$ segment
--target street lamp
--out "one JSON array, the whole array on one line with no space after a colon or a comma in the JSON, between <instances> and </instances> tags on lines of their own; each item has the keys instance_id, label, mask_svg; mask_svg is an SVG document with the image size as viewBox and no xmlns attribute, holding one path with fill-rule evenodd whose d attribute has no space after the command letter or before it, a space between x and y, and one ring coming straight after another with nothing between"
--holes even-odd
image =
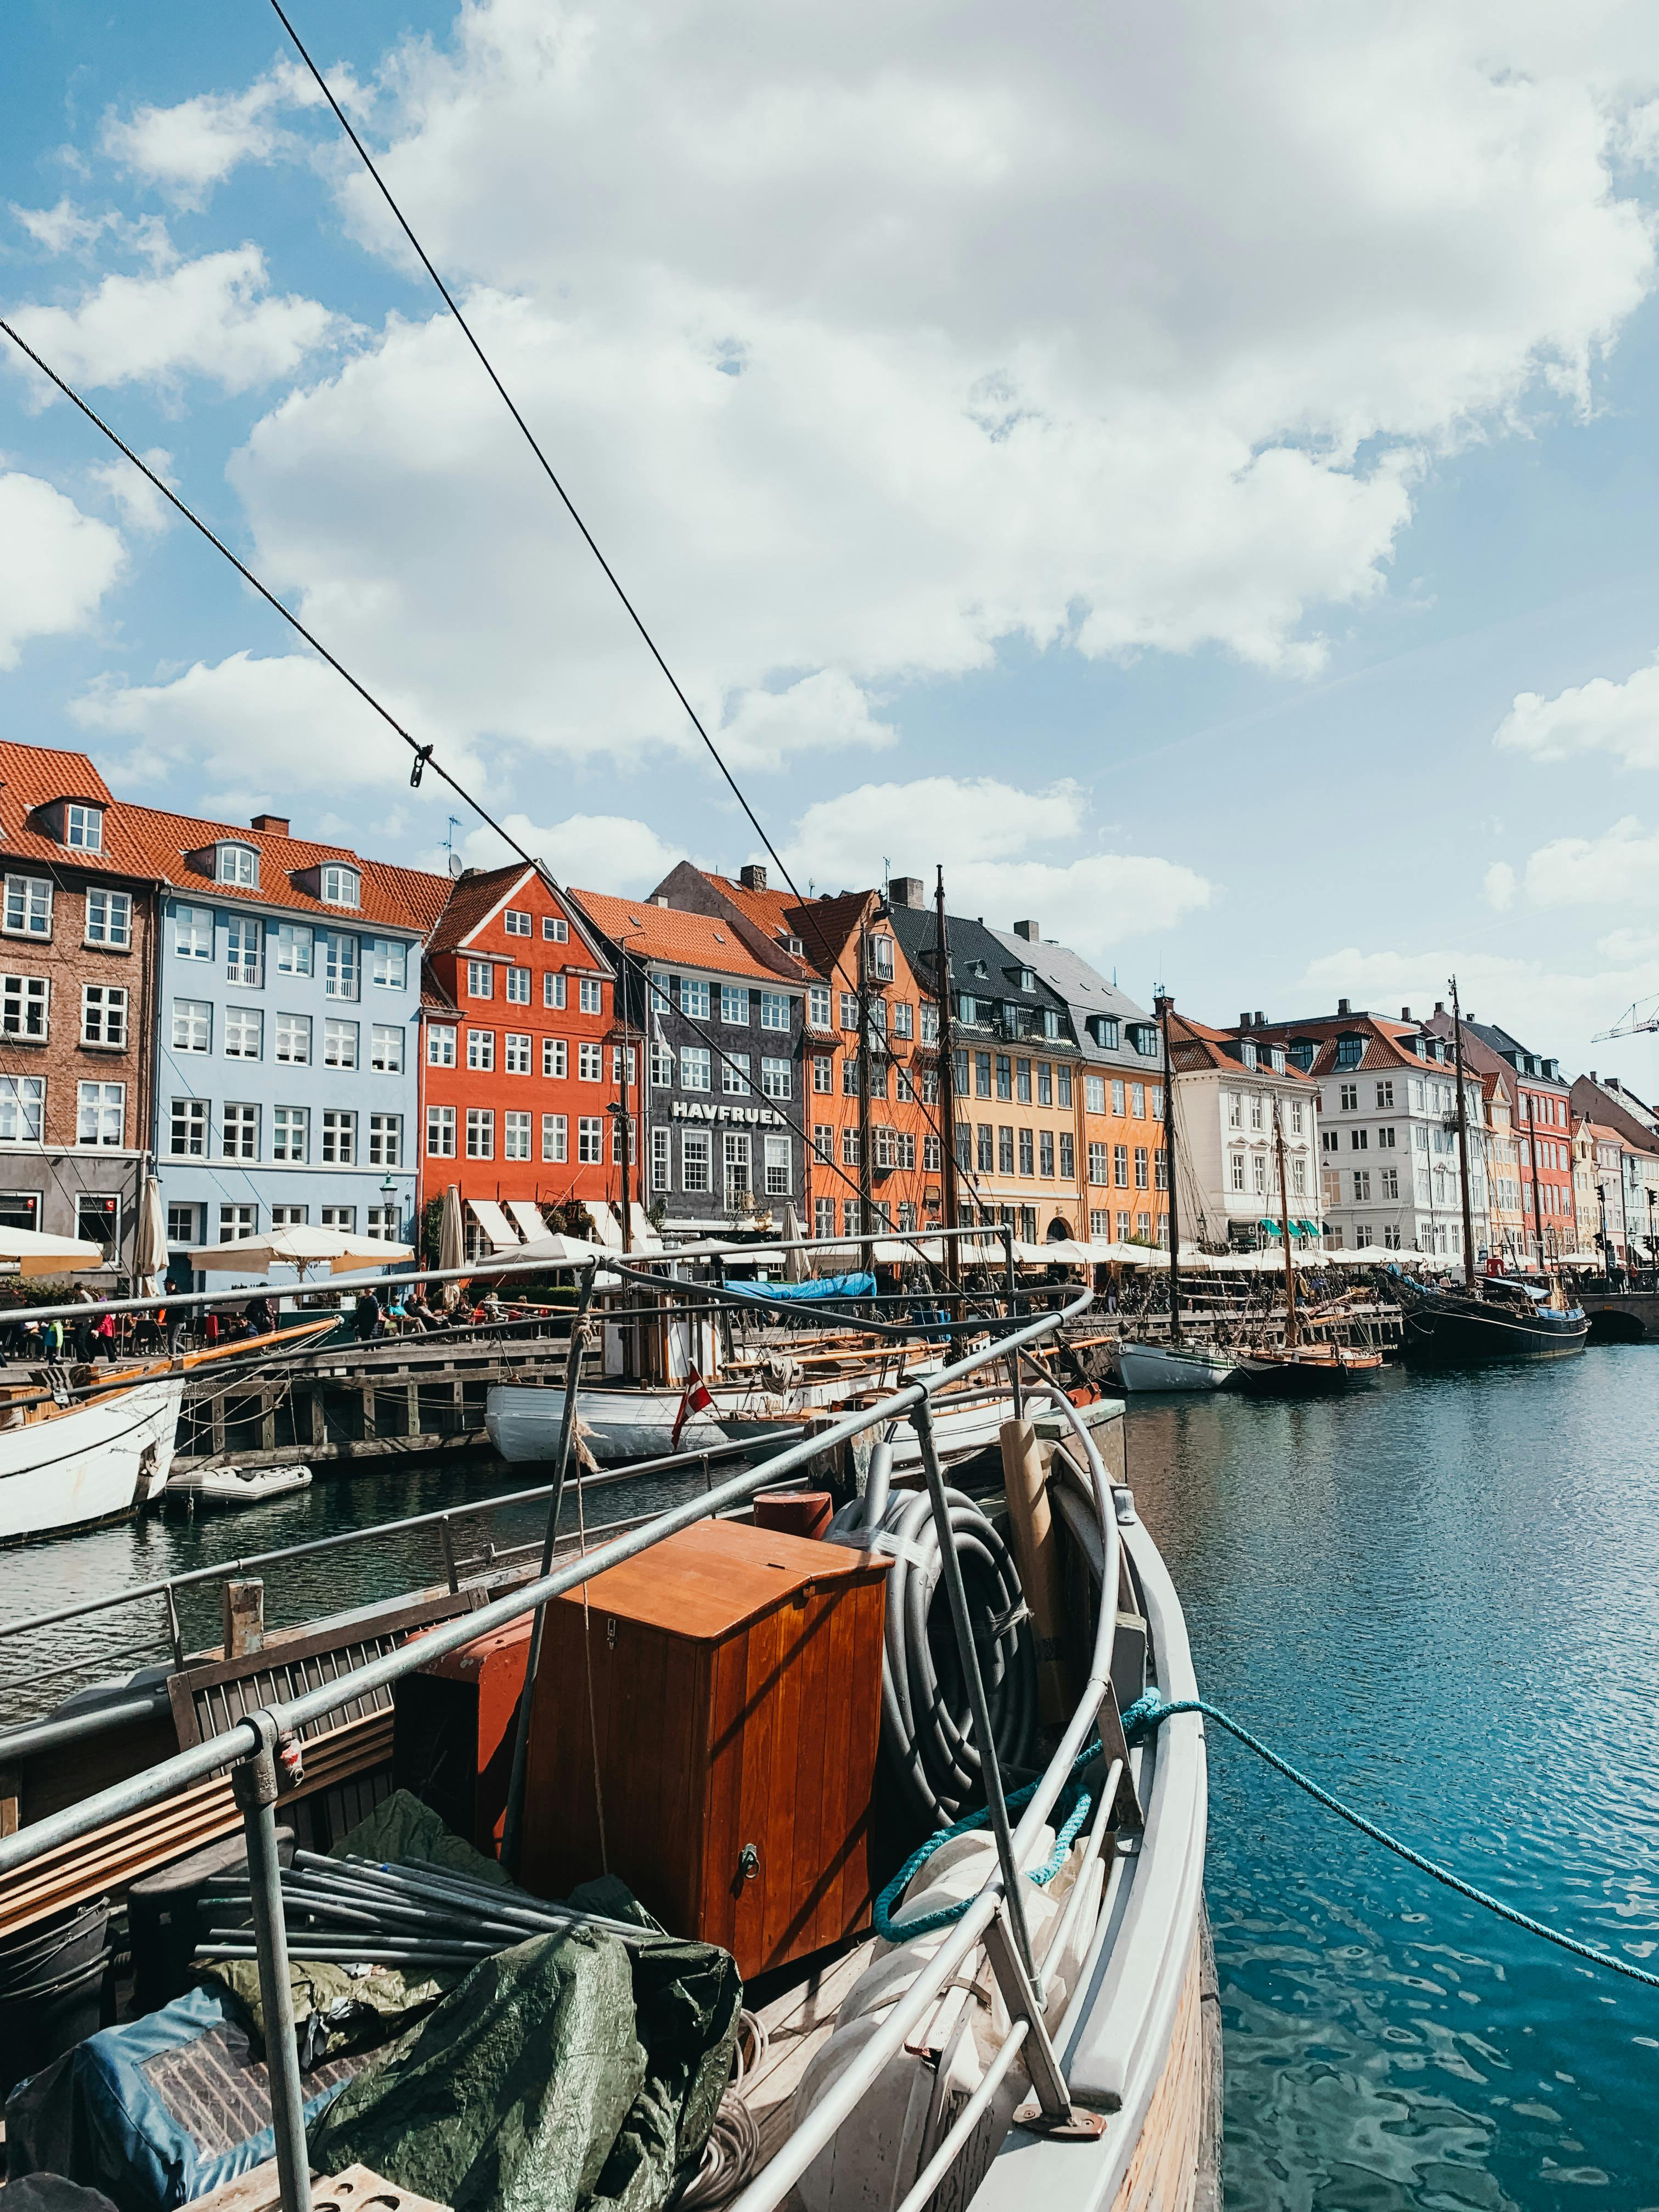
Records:
<instances>
[{"instance_id":1,"label":"street lamp","mask_svg":"<svg viewBox=\"0 0 1659 2212\"><path fill-rule=\"evenodd\" d=\"M1604 1283L1610 1292L1612 1282L1611 1249L1607 1231L1607 1194L1605 1182L1598 1182L1597 1187L1601 1224L1599 1240L1603 1252Z\"/></svg>"}]
</instances>

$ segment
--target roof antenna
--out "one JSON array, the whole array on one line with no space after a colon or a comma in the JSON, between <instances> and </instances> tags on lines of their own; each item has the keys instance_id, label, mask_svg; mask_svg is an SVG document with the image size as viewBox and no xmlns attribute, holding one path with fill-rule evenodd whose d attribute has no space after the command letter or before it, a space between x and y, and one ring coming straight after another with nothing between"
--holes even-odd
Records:
<instances>
[{"instance_id":1,"label":"roof antenna","mask_svg":"<svg viewBox=\"0 0 1659 2212\"><path fill-rule=\"evenodd\" d=\"M454 831L462 825L460 818L451 815L448 818L448 824L445 847L448 858L447 861L448 872L453 879L459 877L462 871L460 859L454 848Z\"/></svg>"}]
</instances>

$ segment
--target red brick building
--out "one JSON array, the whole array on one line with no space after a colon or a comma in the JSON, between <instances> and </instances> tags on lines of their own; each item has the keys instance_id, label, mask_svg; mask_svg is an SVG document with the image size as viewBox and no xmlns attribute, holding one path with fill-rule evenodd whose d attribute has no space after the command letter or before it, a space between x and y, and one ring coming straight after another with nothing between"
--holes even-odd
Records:
<instances>
[{"instance_id":1,"label":"red brick building","mask_svg":"<svg viewBox=\"0 0 1659 2212\"><path fill-rule=\"evenodd\" d=\"M128 1266L150 1134L154 1079L155 871L97 770L84 755L55 749L0 744L0 1223L99 1243L124 1267Z\"/></svg>"},{"instance_id":2,"label":"red brick building","mask_svg":"<svg viewBox=\"0 0 1659 2212\"><path fill-rule=\"evenodd\" d=\"M623 1103L624 1050L614 1042L617 987L610 957L582 914L538 867L520 864L490 871L470 871L458 880L427 948L421 1016L421 1206L459 1186L466 1213L470 1248L485 1251L538 1232L543 1206L577 1201L593 1210L621 1200L623 1138L611 1105ZM637 1114L637 1063L628 1077L629 1109Z\"/></svg>"}]
</instances>

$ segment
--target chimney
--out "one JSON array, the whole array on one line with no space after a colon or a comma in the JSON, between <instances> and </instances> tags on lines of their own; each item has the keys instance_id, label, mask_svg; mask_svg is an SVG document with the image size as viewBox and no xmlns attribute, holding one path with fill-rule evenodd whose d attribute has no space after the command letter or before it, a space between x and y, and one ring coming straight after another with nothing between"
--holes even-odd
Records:
<instances>
[{"instance_id":1,"label":"chimney","mask_svg":"<svg viewBox=\"0 0 1659 2212\"><path fill-rule=\"evenodd\" d=\"M1599 1081L1597 1072L1593 1069L1590 1072L1590 1079L1593 1085Z\"/></svg>"},{"instance_id":2,"label":"chimney","mask_svg":"<svg viewBox=\"0 0 1659 2212\"><path fill-rule=\"evenodd\" d=\"M1241 1012L1239 1021L1239 1026L1241 1030L1249 1029L1251 1025L1251 1018L1250 1011L1247 1009Z\"/></svg>"},{"instance_id":3,"label":"chimney","mask_svg":"<svg viewBox=\"0 0 1659 2212\"><path fill-rule=\"evenodd\" d=\"M892 906L919 909L925 908L926 899L922 880L915 877L902 876L890 878L888 885L890 902Z\"/></svg>"},{"instance_id":4,"label":"chimney","mask_svg":"<svg viewBox=\"0 0 1659 2212\"><path fill-rule=\"evenodd\" d=\"M739 880L742 887L750 891L761 892L767 889L767 870L763 865L750 864L742 866L739 872Z\"/></svg>"},{"instance_id":5,"label":"chimney","mask_svg":"<svg viewBox=\"0 0 1659 2212\"><path fill-rule=\"evenodd\" d=\"M1350 1000L1346 997L1339 998L1337 1011L1339 1017L1349 1017L1352 1011Z\"/></svg>"},{"instance_id":6,"label":"chimney","mask_svg":"<svg viewBox=\"0 0 1659 2212\"><path fill-rule=\"evenodd\" d=\"M1443 1016L1445 1012L1444 1002L1436 1000L1434 1011L1437 1016Z\"/></svg>"},{"instance_id":7,"label":"chimney","mask_svg":"<svg viewBox=\"0 0 1659 2212\"><path fill-rule=\"evenodd\" d=\"M1265 1013L1262 1010L1256 1010L1255 1016L1255 1025L1259 1028L1264 1026L1266 1019Z\"/></svg>"},{"instance_id":8,"label":"chimney","mask_svg":"<svg viewBox=\"0 0 1659 2212\"><path fill-rule=\"evenodd\" d=\"M256 830L287 836L290 834L289 818L269 813L259 813L252 817L251 827Z\"/></svg>"},{"instance_id":9,"label":"chimney","mask_svg":"<svg viewBox=\"0 0 1659 2212\"><path fill-rule=\"evenodd\" d=\"M1014 921L1012 933L1027 942L1036 943L1040 941L1039 926L1036 920L1027 919Z\"/></svg>"},{"instance_id":10,"label":"chimney","mask_svg":"<svg viewBox=\"0 0 1659 2212\"><path fill-rule=\"evenodd\" d=\"M1409 1006L1402 1006L1401 1018L1402 1021L1409 1023L1413 1018Z\"/></svg>"}]
</instances>

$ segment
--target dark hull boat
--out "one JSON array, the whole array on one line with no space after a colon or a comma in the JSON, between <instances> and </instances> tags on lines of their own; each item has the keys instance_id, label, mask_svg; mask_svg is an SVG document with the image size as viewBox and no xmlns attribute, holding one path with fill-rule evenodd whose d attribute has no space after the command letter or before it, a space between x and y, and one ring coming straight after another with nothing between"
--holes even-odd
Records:
<instances>
[{"instance_id":1,"label":"dark hull boat","mask_svg":"<svg viewBox=\"0 0 1659 2212\"><path fill-rule=\"evenodd\" d=\"M1324 1395L1360 1388L1375 1380L1384 1364L1380 1353L1352 1350L1344 1346L1302 1345L1291 1348L1259 1348L1240 1354L1233 1378L1233 1387L1249 1395L1287 1397Z\"/></svg>"},{"instance_id":2,"label":"dark hull boat","mask_svg":"<svg viewBox=\"0 0 1659 2212\"><path fill-rule=\"evenodd\" d=\"M1582 1309L1551 1306L1546 1293L1506 1278L1478 1284L1474 1290L1432 1287L1391 1269L1393 1292L1402 1308L1404 1346L1408 1355L1454 1361L1563 1357L1578 1352L1585 1346L1589 1324Z\"/></svg>"}]
</instances>

